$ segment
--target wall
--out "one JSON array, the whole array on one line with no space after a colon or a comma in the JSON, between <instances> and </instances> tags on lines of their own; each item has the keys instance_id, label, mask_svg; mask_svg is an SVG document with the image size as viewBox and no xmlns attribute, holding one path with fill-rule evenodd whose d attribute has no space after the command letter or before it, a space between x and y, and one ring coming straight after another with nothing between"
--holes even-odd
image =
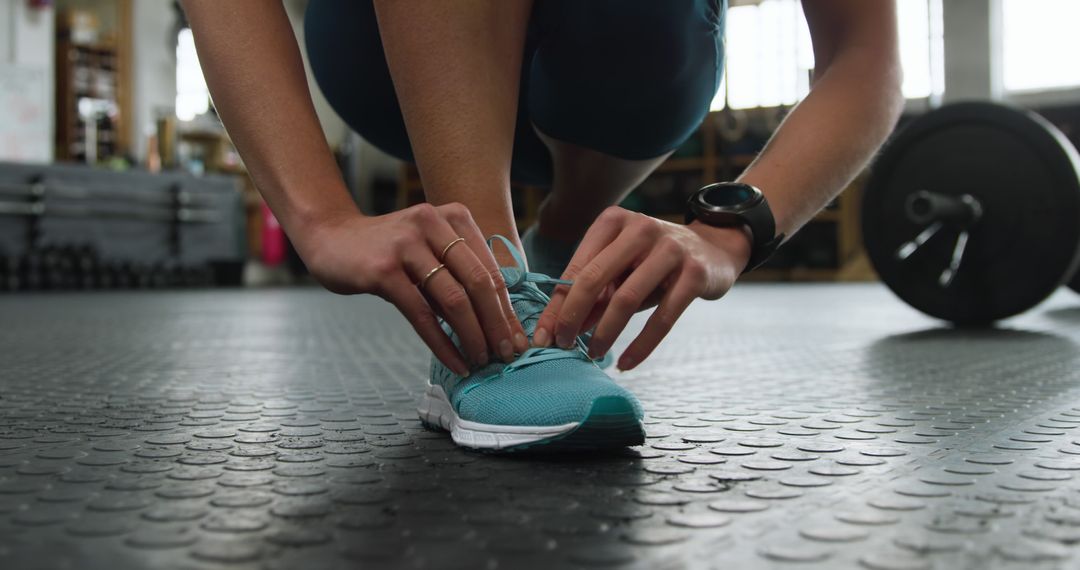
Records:
<instances>
[{"instance_id":1,"label":"wall","mask_svg":"<svg viewBox=\"0 0 1080 570\"><path fill-rule=\"evenodd\" d=\"M1003 96L1000 57L1001 42L1000 0L945 0L943 4L945 55L945 101L950 102L975 99L999 99Z\"/></svg>"},{"instance_id":2,"label":"wall","mask_svg":"<svg viewBox=\"0 0 1080 570\"><path fill-rule=\"evenodd\" d=\"M144 161L147 151L147 137L155 131L155 119L161 112L173 113L175 108L176 90L176 17L171 0L138 0L132 3L133 52L132 73L133 86L132 91L133 107L131 131L132 151L138 161Z\"/></svg>"},{"instance_id":3,"label":"wall","mask_svg":"<svg viewBox=\"0 0 1080 570\"><path fill-rule=\"evenodd\" d=\"M0 62L4 63L34 66L46 66L52 68L55 42L54 35L54 11L50 8L30 8L25 0L0 0Z\"/></svg>"},{"instance_id":4,"label":"wall","mask_svg":"<svg viewBox=\"0 0 1080 570\"><path fill-rule=\"evenodd\" d=\"M36 106L42 110L42 120L30 126L32 131L19 135L25 140L33 140L35 149L28 160L35 162L49 162L53 159L54 103L54 52L55 48L54 13L51 8L38 9L30 8L25 0L0 0L0 66L12 65L37 71L35 76L39 78L41 88L33 91ZM0 108L0 113L11 110Z\"/></svg>"},{"instance_id":5,"label":"wall","mask_svg":"<svg viewBox=\"0 0 1080 570\"><path fill-rule=\"evenodd\" d=\"M0 0L0 63L10 63L11 54L13 46L14 32L14 0Z\"/></svg>"}]
</instances>

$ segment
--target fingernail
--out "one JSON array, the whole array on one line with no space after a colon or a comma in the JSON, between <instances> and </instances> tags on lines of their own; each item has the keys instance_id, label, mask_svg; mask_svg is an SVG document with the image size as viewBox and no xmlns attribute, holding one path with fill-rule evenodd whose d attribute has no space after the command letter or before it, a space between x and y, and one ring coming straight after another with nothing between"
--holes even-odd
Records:
<instances>
[{"instance_id":1,"label":"fingernail","mask_svg":"<svg viewBox=\"0 0 1080 570\"><path fill-rule=\"evenodd\" d=\"M468 376L471 372L469 368L463 363L460 362L455 364L452 368L457 375L464 377Z\"/></svg>"},{"instance_id":2,"label":"fingernail","mask_svg":"<svg viewBox=\"0 0 1080 570\"><path fill-rule=\"evenodd\" d=\"M559 335L556 339L556 343L560 348L567 349L571 348L573 342L571 338L564 336Z\"/></svg>"},{"instance_id":3,"label":"fingernail","mask_svg":"<svg viewBox=\"0 0 1080 570\"><path fill-rule=\"evenodd\" d=\"M550 347L550 335L546 329L542 328L538 328L534 333L533 342L535 346L540 347Z\"/></svg>"},{"instance_id":4,"label":"fingernail","mask_svg":"<svg viewBox=\"0 0 1080 570\"><path fill-rule=\"evenodd\" d=\"M617 368L621 371L626 371L633 368L637 363L635 359L631 357L624 357L619 361Z\"/></svg>"},{"instance_id":5,"label":"fingernail","mask_svg":"<svg viewBox=\"0 0 1080 570\"><path fill-rule=\"evenodd\" d=\"M478 366L486 366L489 362L489 354L485 351L480 354L474 363Z\"/></svg>"},{"instance_id":6,"label":"fingernail","mask_svg":"<svg viewBox=\"0 0 1080 570\"><path fill-rule=\"evenodd\" d=\"M606 352L605 348L597 346L590 346L589 351L589 357L594 360L602 358Z\"/></svg>"},{"instance_id":7,"label":"fingernail","mask_svg":"<svg viewBox=\"0 0 1080 570\"><path fill-rule=\"evenodd\" d=\"M514 352L513 347L511 343L508 339L503 339L499 344L499 348L500 354L504 361L511 362L514 358Z\"/></svg>"},{"instance_id":8,"label":"fingernail","mask_svg":"<svg viewBox=\"0 0 1080 570\"><path fill-rule=\"evenodd\" d=\"M528 349L528 341L524 334L520 333L516 333L514 339L515 337L515 342L519 351L523 352Z\"/></svg>"}]
</instances>

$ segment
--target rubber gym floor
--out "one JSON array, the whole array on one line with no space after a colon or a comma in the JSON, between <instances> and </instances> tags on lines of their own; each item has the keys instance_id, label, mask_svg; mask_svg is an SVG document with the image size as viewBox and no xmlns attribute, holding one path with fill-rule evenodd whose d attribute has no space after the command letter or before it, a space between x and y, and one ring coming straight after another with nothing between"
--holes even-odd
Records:
<instances>
[{"instance_id":1,"label":"rubber gym floor","mask_svg":"<svg viewBox=\"0 0 1080 570\"><path fill-rule=\"evenodd\" d=\"M694 304L662 347L640 370L615 375L640 396L647 410L647 445L612 454L495 456L458 450L445 434L424 430L413 409L426 382L427 352L393 308L376 299L336 297L316 289L23 295L0 298L0 567L7 569L396 568L1060 568L1080 565L1080 392L1080 297L1068 291L991 331L954 330L911 310L878 285L749 285L740 285L722 302Z\"/></svg>"}]
</instances>

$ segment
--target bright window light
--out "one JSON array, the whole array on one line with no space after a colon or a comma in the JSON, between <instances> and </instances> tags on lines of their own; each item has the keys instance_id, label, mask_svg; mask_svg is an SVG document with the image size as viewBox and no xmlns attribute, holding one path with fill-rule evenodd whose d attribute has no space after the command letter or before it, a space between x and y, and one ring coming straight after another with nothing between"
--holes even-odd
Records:
<instances>
[{"instance_id":1,"label":"bright window light","mask_svg":"<svg viewBox=\"0 0 1080 570\"><path fill-rule=\"evenodd\" d=\"M903 91L906 98L923 98L943 94L944 82L944 48L943 25L941 0L899 0L897 4L900 56L905 75Z\"/></svg>"},{"instance_id":2,"label":"bright window light","mask_svg":"<svg viewBox=\"0 0 1080 570\"><path fill-rule=\"evenodd\" d=\"M809 91L809 76L813 63L812 48L805 19L802 14L801 3L797 0L765 0L759 5L748 5L730 8L727 13L725 79L713 104L714 109L724 108L724 88L727 87L727 98L733 108L771 107L796 104Z\"/></svg>"},{"instance_id":3,"label":"bright window light","mask_svg":"<svg viewBox=\"0 0 1080 570\"><path fill-rule=\"evenodd\" d=\"M178 119L182 121L190 121L199 115L208 111L210 102L209 91L205 81L196 51L193 36L190 29L186 28L179 32L177 50L177 77L176 114Z\"/></svg>"},{"instance_id":4,"label":"bright window light","mask_svg":"<svg viewBox=\"0 0 1080 570\"><path fill-rule=\"evenodd\" d=\"M735 109L794 105L808 93L814 61L811 39L800 0L763 0L758 4L733 7L728 10L726 26L726 61L724 81L712 105L713 111L724 108L726 87L728 100ZM943 48L941 0L897 0L901 58L905 72L904 93L907 98L921 98L941 94L943 90Z\"/></svg>"},{"instance_id":5,"label":"bright window light","mask_svg":"<svg viewBox=\"0 0 1080 570\"><path fill-rule=\"evenodd\" d=\"M1080 86L1080 69L1075 56L1080 53L1080 33L1077 29L1077 24L1080 20L1080 0L1002 0L1002 47L1004 88L1009 91L1025 91L1066 88Z\"/></svg>"}]
</instances>

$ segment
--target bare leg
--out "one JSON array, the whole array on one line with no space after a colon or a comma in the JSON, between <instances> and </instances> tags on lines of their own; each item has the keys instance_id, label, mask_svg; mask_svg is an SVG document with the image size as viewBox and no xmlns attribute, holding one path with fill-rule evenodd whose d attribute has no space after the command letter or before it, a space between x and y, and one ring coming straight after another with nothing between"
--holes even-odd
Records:
<instances>
[{"instance_id":1,"label":"bare leg","mask_svg":"<svg viewBox=\"0 0 1080 570\"><path fill-rule=\"evenodd\" d=\"M607 207L617 204L671 154L644 160L627 160L551 138L537 130L538 135L551 152L554 167L552 191L541 207L538 224L538 233L545 238L573 245L582 238L594 220Z\"/></svg>"},{"instance_id":2,"label":"bare leg","mask_svg":"<svg viewBox=\"0 0 1080 570\"><path fill-rule=\"evenodd\" d=\"M385 52L428 201L437 205L452 202L464 203L485 235L501 234L518 243L509 190L511 153L514 135L525 34L532 7L531 0L476 0L468 2L400 2L393 0L376 0L375 7ZM500 264L512 263L506 251L495 251Z\"/></svg>"}]
</instances>

